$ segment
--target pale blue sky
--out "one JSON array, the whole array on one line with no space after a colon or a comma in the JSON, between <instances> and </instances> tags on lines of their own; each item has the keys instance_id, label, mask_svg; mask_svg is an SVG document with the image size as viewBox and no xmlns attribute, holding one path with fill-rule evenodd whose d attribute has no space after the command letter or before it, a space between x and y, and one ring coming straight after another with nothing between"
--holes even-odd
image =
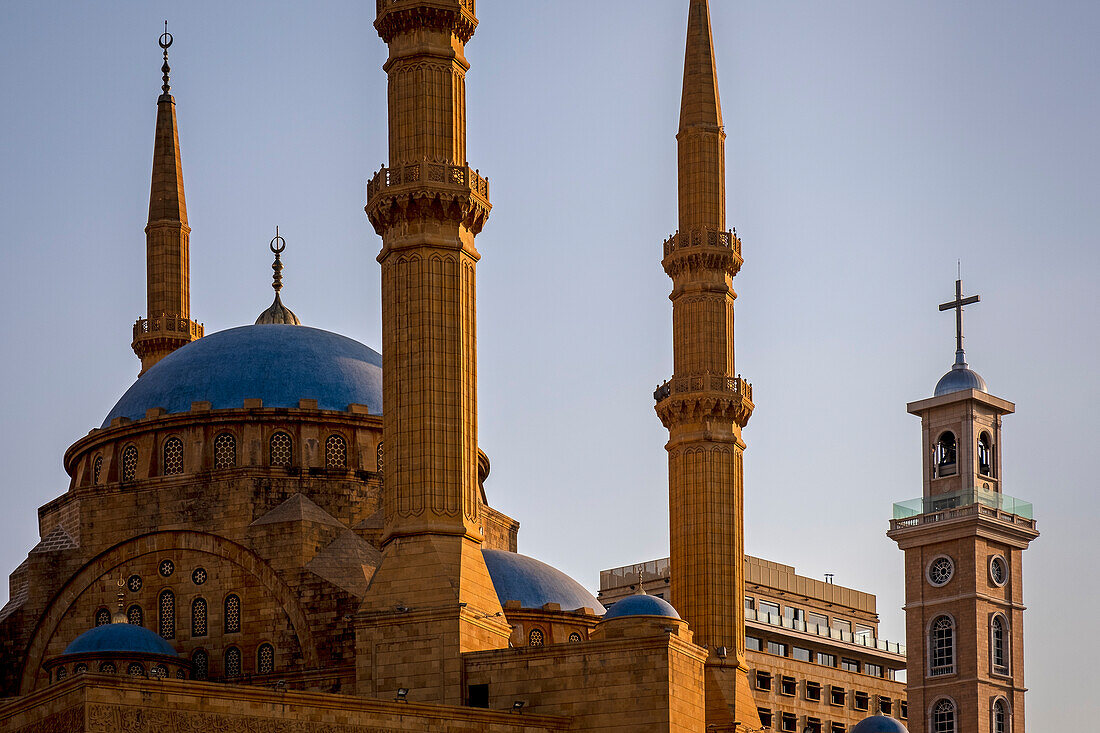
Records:
<instances>
[{"instance_id":1,"label":"pale blue sky","mask_svg":"<svg viewBox=\"0 0 1100 733\"><path fill-rule=\"evenodd\" d=\"M747 551L878 594L883 637L904 642L900 552L885 536L891 503L920 494L919 424L904 404L927 396L953 357L953 319L935 308L953 295L956 260L962 258L965 289L983 300L967 311L969 361L996 394L1018 404L1003 428L1005 492L1033 501L1042 536L1026 554L1028 719L1038 731L1100 718L1093 682L1100 650L1090 613L1098 604L1092 460L1096 437L1097 294L1100 154L1100 4L1093 2L714 1L712 10L727 133L729 223L744 239L745 267L736 280L738 369L753 383L757 409L745 433ZM284 300L306 322L379 346L378 240L362 213L365 180L386 158L385 47L374 32L372 2L131 2L8 3L0 27L0 297L4 420L0 432L5 508L0 520L0 573L11 571L36 541L35 509L65 490L62 451L100 421L137 373L129 326L145 310L143 236L160 59L156 39L166 13L176 39L171 58L192 232L192 314L211 331L251 322L271 301L268 241L278 223L287 241ZM652 410L651 391L671 370L669 282L659 266L662 240L676 227L675 148L686 2L666 0L479 0L480 27L468 49L469 162L491 178L494 213L479 240L480 443L492 460L489 501L521 521L520 550L556 565L595 588L599 569L667 555L666 435Z\"/></svg>"}]
</instances>

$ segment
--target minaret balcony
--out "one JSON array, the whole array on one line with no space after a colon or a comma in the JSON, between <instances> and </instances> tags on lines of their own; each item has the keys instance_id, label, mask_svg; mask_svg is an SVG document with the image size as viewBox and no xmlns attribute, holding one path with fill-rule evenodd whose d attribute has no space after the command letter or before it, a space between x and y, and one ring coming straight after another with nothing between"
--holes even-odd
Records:
<instances>
[{"instance_id":1,"label":"minaret balcony","mask_svg":"<svg viewBox=\"0 0 1100 733\"><path fill-rule=\"evenodd\" d=\"M674 377L660 385L654 392L655 409L666 427L678 419L690 419L704 415L729 419L743 427L747 422L754 408L752 400L752 385L739 376L733 377L721 374L706 373L690 376Z\"/></svg>"},{"instance_id":2,"label":"minaret balcony","mask_svg":"<svg viewBox=\"0 0 1100 733\"><path fill-rule=\"evenodd\" d=\"M927 525L967 517L981 517L1031 530L1036 529L1032 503L994 491L978 488L970 488L964 490L931 496L920 497L894 504L891 530Z\"/></svg>"},{"instance_id":3,"label":"minaret balcony","mask_svg":"<svg viewBox=\"0 0 1100 733\"><path fill-rule=\"evenodd\" d=\"M665 240L663 248L664 256L662 263L667 273L673 277L685 270L707 269L724 271L734 277L739 271L743 263L741 241L734 230L723 231L708 227L698 227L679 231Z\"/></svg>"},{"instance_id":4,"label":"minaret balcony","mask_svg":"<svg viewBox=\"0 0 1100 733\"><path fill-rule=\"evenodd\" d=\"M440 202L442 211L453 212L478 233L491 209L489 198L489 180L467 165L456 165L427 161L422 161L405 165L381 168L367 183L367 214L380 235L400 212L420 209L417 202L424 200Z\"/></svg>"},{"instance_id":5,"label":"minaret balcony","mask_svg":"<svg viewBox=\"0 0 1100 733\"><path fill-rule=\"evenodd\" d=\"M189 319L174 315L162 315L146 319L138 319L135 323L133 329L133 337L135 342L152 338L178 338L188 341L195 340L204 336L204 326Z\"/></svg>"}]
</instances>

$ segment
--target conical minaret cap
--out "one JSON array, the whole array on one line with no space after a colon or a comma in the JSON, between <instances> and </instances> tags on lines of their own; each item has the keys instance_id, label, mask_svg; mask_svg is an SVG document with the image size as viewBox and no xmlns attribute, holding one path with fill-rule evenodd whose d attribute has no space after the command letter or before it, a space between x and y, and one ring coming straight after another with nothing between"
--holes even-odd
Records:
<instances>
[{"instance_id":1,"label":"conical minaret cap","mask_svg":"<svg viewBox=\"0 0 1100 733\"><path fill-rule=\"evenodd\" d=\"M167 29L159 42L164 51L162 94L158 98L158 107L156 123L148 222L177 222L187 225L187 218L180 150L174 99L168 92L168 48L173 41Z\"/></svg>"},{"instance_id":2,"label":"conical minaret cap","mask_svg":"<svg viewBox=\"0 0 1100 733\"><path fill-rule=\"evenodd\" d=\"M714 128L723 126L708 0L690 0L680 121L680 130L696 127Z\"/></svg>"}]
</instances>

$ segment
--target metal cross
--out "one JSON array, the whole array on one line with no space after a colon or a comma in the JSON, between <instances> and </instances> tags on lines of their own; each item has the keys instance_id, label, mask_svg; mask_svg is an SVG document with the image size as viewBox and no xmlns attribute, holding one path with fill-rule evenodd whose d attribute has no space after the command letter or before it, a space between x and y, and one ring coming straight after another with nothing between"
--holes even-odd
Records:
<instances>
[{"instance_id":1,"label":"metal cross","mask_svg":"<svg viewBox=\"0 0 1100 733\"><path fill-rule=\"evenodd\" d=\"M956 282L956 289L955 300L950 302L944 303L939 305L939 310L944 311L952 309L956 310L957 351L961 352L963 349L963 306L972 304L980 301L980 296L976 295L963 298L962 293L962 282L959 278Z\"/></svg>"}]
</instances>

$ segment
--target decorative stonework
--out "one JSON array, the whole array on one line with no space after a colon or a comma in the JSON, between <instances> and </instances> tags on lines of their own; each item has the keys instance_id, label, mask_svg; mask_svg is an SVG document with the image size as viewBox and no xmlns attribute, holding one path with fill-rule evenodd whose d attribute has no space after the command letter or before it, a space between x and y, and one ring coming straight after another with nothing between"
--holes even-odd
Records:
<instances>
[{"instance_id":1,"label":"decorative stonework","mask_svg":"<svg viewBox=\"0 0 1100 733\"><path fill-rule=\"evenodd\" d=\"M463 43L468 42L473 35L477 25L475 14L475 0L376 0L377 18L375 26L379 34L386 43L390 43L397 34L410 32L425 28L435 30L450 31Z\"/></svg>"}]
</instances>

